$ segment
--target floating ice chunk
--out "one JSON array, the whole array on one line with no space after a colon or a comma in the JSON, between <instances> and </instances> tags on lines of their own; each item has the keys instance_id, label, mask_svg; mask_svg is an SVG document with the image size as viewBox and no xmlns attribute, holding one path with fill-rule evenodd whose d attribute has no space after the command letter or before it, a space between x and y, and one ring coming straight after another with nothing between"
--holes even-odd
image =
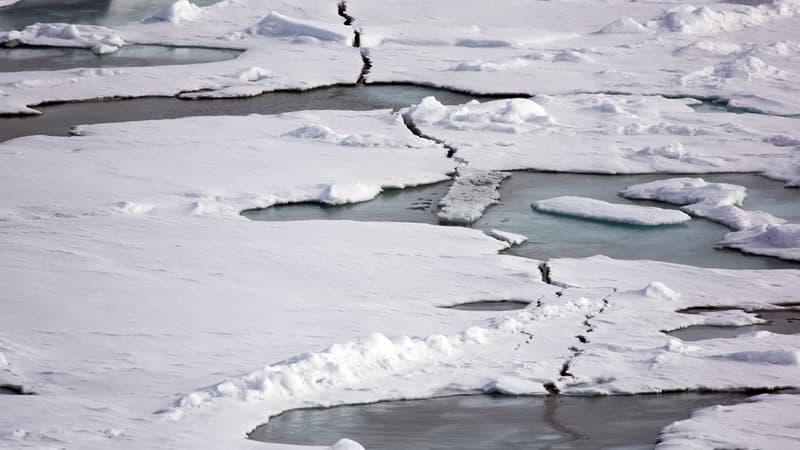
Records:
<instances>
[{"instance_id":1,"label":"floating ice chunk","mask_svg":"<svg viewBox=\"0 0 800 450\"><path fill-rule=\"evenodd\" d=\"M498 190L501 183L511 175L504 172L498 172L460 168L456 179L444 197L439 202L440 210L437 215L442 223L468 225L481 217L485 209L498 202L499 198Z\"/></svg>"},{"instance_id":2,"label":"floating ice chunk","mask_svg":"<svg viewBox=\"0 0 800 450\"><path fill-rule=\"evenodd\" d=\"M320 41L333 42L338 42L350 45L352 38L352 33L349 28L342 25L335 25L317 21L297 19L272 11L256 25L250 29L251 34L276 37L287 37L291 38L310 37Z\"/></svg>"},{"instance_id":3,"label":"floating ice chunk","mask_svg":"<svg viewBox=\"0 0 800 450\"><path fill-rule=\"evenodd\" d=\"M532 207L539 211L582 218L586 219L646 226L668 225L682 223L692 219L688 215L680 211L632 205L615 204L589 198L573 196L562 196L533 202Z\"/></svg>"},{"instance_id":4,"label":"floating ice chunk","mask_svg":"<svg viewBox=\"0 0 800 450\"><path fill-rule=\"evenodd\" d=\"M746 253L771 256L789 260L800 261L800 224L765 224L755 226L739 231L728 233L720 243L722 246L736 249Z\"/></svg>"},{"instance_id":5,"label":"floating ice chunk","mask_svg":"<svg viewBox=\"0 0 800 450\"><path fill-rule=\"evenodd\" d=\"M786 223L783 219L775 217L768 213L759 211L746 211L738 207L746 196L746 188L742 186L724 183L708 183L700 178L673 178L630 186L619 193L622 197L633 199L648 200L656 200L685 206L681 209L693 215L716 221L735 230L743 230L757 225L776 224Z\"/></svg>"},{"instance_id":6,"label":"floating ice chunk","mask_svg":"<svg viewBox=\"0 0 800 450\"><path fill-rule=\"evenodd\" d=\"M336 443L329 447L330 450L365 450L363 446L359 444L359 443L349 439L343 438L336 442Z\"/></svg>"},{"instance_id":7,"label":"floating ice chunk","mask_svg":"<svg viewBox=\"0 0 800 450\"><path fill-rule=\"evenodd\" d=\"M187 0L177 0L157 13L147 20L149 22L169 22L174 24L186 22L191 22L197 19L204 9Z\"/></svg>"},{"instance_id":8,"label":"floating ice chunk","mask_svg":"<svg viewBox=\"0 0 800 450\"><path fill-rule=\"evenodd\" d=\"M713 448L794 448L800 440L800 429L797 425L797 412L800 408L800 396L789 394L764 394L751 398L749 402L728 406L714 406L695 411L689 419L679 421L667 426L661 431L656 450L695 450Z\"/></svg>"},{"instance_id":9,"label":"floating ice chunk","mask_svg":"<svg viewBox=\"0 0 800 450\"><path fill-rule=\"evenodd\" d=\"M633 33L646 33L651 31L646 27L630 17L622 17L610 23L596 33L603 34Z\"/></svg>"},{"instance_id":10,"label":"floating ice chunk","mask_svg":"<svg viewBox=\"0 0 800 450\"><path fill-rule=\"evenodd\" d=\"M332 184L324 187L319 197L319 201L323 203L335 205L363 202L374 199L382 190L381 186L357 183L355 184Z\"/></svg>"},{"instance_id":11,"label":"floating ice chunk","mask_svg":"<svg viewBox=\"0 0 800 450\"><path fill-rule=\"evenodd\" d=\"M519 245L527 241L528 239L526 236L509 232L499 230L495 229L490 229L487 234L499 240L504 241L511 245Z\"/></svg>"},{"instance_id":12,"label":"floating ice chunk","mask_svg":"<svg viewBox=\"0 0 800 450\"><path fill-rule=\"evenodd\" d=\"M11 45L19 43L30 45L88 48L99 54L108 53L117 50L126 43L113 29L101 26L68 24L64 23L36 23L18 31L0 32L0 44Z\"/></svg>"}]
</instances>

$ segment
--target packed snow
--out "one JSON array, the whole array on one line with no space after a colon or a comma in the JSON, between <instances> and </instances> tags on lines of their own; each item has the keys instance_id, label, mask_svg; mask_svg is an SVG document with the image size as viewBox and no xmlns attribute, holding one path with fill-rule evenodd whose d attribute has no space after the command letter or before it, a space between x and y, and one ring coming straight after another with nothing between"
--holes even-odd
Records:
<instances>
[{"instance_id":1,"label":"packed snow","mask_svg":"<svg viewBox=\"0 0 800 450\"><path fill-rule=\"evenodd\" d=\"M348 0L347 7L361 31L363 44L369 47L373 68L367 76L369 82L414 82L480 93L514 93L560 95L578 92L606 92L725 99L729 105L780 114L797 114L800 94L794 83L800 69L800 26L800 6L796 0L779 0L760 2L723 2L700 0L690 5L672 0L664 2L631 2L624 0L597 2L516 2L513 8L498 8L493 4L475 1L447 0L428 5L413 1L386 4L369 0ZM680 50L697 44L736 50L723 52L704 52L686 56Z\"/></svg>"},{"instance_id":2,"label":"packed snow","mask_svg":"<svg viewBox=\"0 0 800 450\"><path fill-rule=\"evenodd\" d=\"M800 396L784 394L764 394L750 398L749 402L728 406L715 406L695 411L691 418L674 423L663 429L659 436L659 442L656 446L656 450L687 450L717 448L793 448L800 439L800 427L797 426L796 413L800 405Z\"/></svg>"},{"instance_id":3,"label":"packed snow","mask_svg":"<svg viewBox=\"0 0 800 450\"><path fill-rule=\"evenodd\" d=\"M785 145L797 136L797 120L772 116L745 114L740 115L699 113L694 111L687 100L658 97L594 95L538 96L528 99L495 100L482 103L475 102L447 107L431 97L407 109L407 115L423 134L437 139L456 149L456 156L474 169L495 170L529 169L610 174L757 172L793 185L800 181L800 165L794 145Z\"/></svg>"},{"instance_id":4,"label":"packed snow","mask_svg":"<svg viewBox=\"0 0 800 450\"><path fill-rule=\"evenodd\" d=\"M448 191L438 204L440 208L437 214L441 223L467 225L475 221L481 217L486 208L498 202L500 197L498 191L502 182L509 177L510 173L478 170L460 167L453 183Z\"/></svg>"},{"instance_id":5,"label":"packed snow","mask_svg":"<svg viewBox=\"0 0 800 450\"><path fill-rule=\"evenodd\" d=\"M405 1L348 0L344 6L355 23L346 27L334 1L232 0L205 6L179 0L141 21L112 27L49 23L0 32L2 44L81 47L102 55L132 44L214 47L244 51L234 60L191 65L0 73L0 114L37 114L33 106L48 102L157 95L187 99L254 96L271 91L356 83L369 57L368 83L406 81L473 92L527 94L518 98L445 106L432 96L401 111L306 111L268 116L206 117L76 126L71 137L29 136L0 143L0 270L4 306L0 319L0 382L37 395L5 395L0 416L0 448L294 449L298 446L245 440L246 432L288 409L458 394L567 395L643 394L673 391L800 388L800 336L759 331L732 338L684 342L664 332L696 325L741 326L760 322L753 312L798 302L800 270L727 270L598 257L539 261L499 253L525 240L512 232L406 223L333 221L253 222L241 216L241 210L304 202L339 205L372 200L383 190L456 179L439 206L442 223L470 224L499 199L499 187L510 171L527 169L611 174L756 172L796 187L800 184L798 119L765 115L696 112L697 98L717 99L731 107L776 114L797 114L800 97L795 81L800 70L800 2L647 2L520 2L510 9L477 0ZM625 196L678 203L686 213L718 220L734 229L722 244L743 251L800 260L800 230L768 214L742 210L745 188L681 178L629 187ZM661 446L778 447L796 442L796 395L769 394L739 405L706 409L664 429ZM441 306L512 298L529 305L517 311L462 311ZM344 436L323 449L358 450L364 447ZM658 210L657 222L689 218L683 212ZM587 213L586 198L559 206ZM600 213L620 218L615 205L602 205ZM714 308L698 315L684 312L697 306Z\"/></svg>"},{"instance_id":6,"label":"packed snow","mask_svg":"<svg viewBox=\"0 0 800 450\"><path fill-rule=\"evenodd\" d=\"M533 209L548 213L571 216L585 219L643 226L653 226L678 224L691 220L690 216L680 211L651 207L623 204L617 204L584 197L570 196L563 196L536 201L532 203Z\"/></svg>"}]
</instances>

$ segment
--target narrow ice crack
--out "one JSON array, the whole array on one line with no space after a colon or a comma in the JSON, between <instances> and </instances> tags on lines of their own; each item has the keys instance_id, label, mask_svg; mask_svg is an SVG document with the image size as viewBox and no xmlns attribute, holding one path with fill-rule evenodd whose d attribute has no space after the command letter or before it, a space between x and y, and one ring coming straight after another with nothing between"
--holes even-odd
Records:
<instances>
[{"instance_id":1,"label":"narrow ice crack","mask_svg":"<svg viewBox=\"0 0 800 450\"><path fill-rule=\"evenodd\" d=\"M337 3L337 12L344 20L344 25L353 27L354 36L353 43L353 47L362 49L360 51L362 62L362 67L357 82L358 85L363 85L366 81L366 76L369 72L372 66L372 63L369 57L369 51L365 48L361 48L361 31L353 25L355 21L354 17L347 13L347 5L345 1L341 1Z\"/></svg>"},{"instance_id":2,"label":"narrow ice crack","mask_svg":"<svg viewBox=\"0 0 800 450\"><path fill-rule=\"evenodd\" d=\"M570 367L574 359L584 352L583 350L577 346L572 346L568 349L573 353L563 364L559 374L561 377L560 382L565 378L574 378L574 375L570 371ZM598 316L594 314L586 314L583 322L582 323L586 328L585 333L575 336L578 341L582 344L586 344L590 341L586 338L586 334L593 332L593 327L592 320ZM606 295L602 300L603 306L596 311L598 315L603 313L609 304L609 298L616 292L616 288L612 288L611 292ZM542 263L539 267L544 266L547 268L548 277L549 279L549 267L547 267L546 263ZM556 394L558 391L556 388Z\"/></svg>"}]
</instances>

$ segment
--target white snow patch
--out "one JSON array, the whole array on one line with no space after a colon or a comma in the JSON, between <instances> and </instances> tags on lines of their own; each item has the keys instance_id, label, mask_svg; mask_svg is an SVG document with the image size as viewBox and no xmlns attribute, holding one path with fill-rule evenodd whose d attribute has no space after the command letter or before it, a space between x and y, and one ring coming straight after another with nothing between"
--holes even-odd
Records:
<instances>
[{"instance_id":1,"label":"white snow patch","mask_svg":"<svg viewBox=\"0 0 800 450\"><path fill-rule=\"evenodd\" d=\"M320 202L333 205L362 202L374 199L382 190L381 185L372 185L357 183L355 184L333 184L325 186L319 196Z\"/></svg>"},{"instance_id":2,"label":"white snow patch","mask_svg":"<svg viewBox=\"0 0 800 450\"><path fill-rule=\"evenodd\" d=\"M539 211L582 218L586 219L646 226L668 225L681 223L691 220L690 216L680 211L651 207L645 207L633 205L616 204L589 198L573 196L562 196L549 199L539 200L532 203L532 207Z\"/></svg>"},{"instance_id":3,"label":"white snow patch","mask_svg":"<svg viewBox=\"0 0 800 450\"><path fill-rule=\"evenodd\" d=\"M519 98L482 103L475 101L453 108L449 108L440 103L433 97L426 97L419 104L410 106L407 113L416 125L431 125L456 130L488 130L511 133L521 132L531 124L544 124L552 120L548 115L544 108L532 100Z\"/></svg>"},{"instance_id":4,"label":"white snow patch","mask_svg":"<svg viewBox=\"0 0 800 450\"><path fill-rule=\"evenodd\" d=\"M257 24L248 30L251 34L275 37L300 39L298 38L312 38L319 41L332 42L339 42L347 45L351 45L353 39L351 30L345 26L310 20L297 19L272 11Z\"/></svg>"},{"instance_id":5,"label":"white snow patch","mask_svg":"<svg viewBox=\"0 0 800 450\"><path fill-rule=\"evenodd\" d=\"M442 223L468 225L481 217L486 208L497 203L500 197L498 191L501 184L510 174L503 172L486 171L459 167L457 176L449 190L439 202L440 209L437 215Z\"/></svg>"},{"instance_id":6,"label":"white snow patch","mask_svg":"<svg viewBox=\"0 0 800 450\"><path fill-rule=\"evenodd\" d=\"M729 406L714 406L694 411L691 418L670 424L661 431L656 450L696 450L714 448L793 448L800 440L800 429L797 425L797 412L800 407L800 395L792 394L763 394L752 398L747 402Z\"/></svg>"},{"instance_id":7,"label":"white snow patch","mask_svg":"<svg viewBox=\"0 0 800 450\"><path fill-rule=\"evenodd\" d=\"M251 67L240 72L237 76L238 79L250 82L254 82L272 78L276 76L272 71L258 67Z\"/></svg>"},{"instance_id":8,"label":"white snow patch","mask_svg":"<svg viewBox=\"0 0 800 450\"><path fill-rule=\"evenodd\" d=\"M610 23L597 32L600 34L608 34L631 33L647 33L651 31L646 27L630 17L622 17Z\"/></svg>"},{"instance_id":9,"label":"white snow patch","mask_svg":"<svg viewBox=\"0 0 800 450\"><path fill-rule=\"evenodd\" d=\"M693 215L706 218L723 224L735 230L742 230L759 225L780 224L786 222L768 213L759 211L747 211L739 208L746 196L746 187L724 183L709 183L700 178L672 178L630 186L620 192L621 196L632 199L649 200L656 200L680 205L684 205L681 209Z\"/></svg>"},{"instance_id":10,"label":"white snow patch","mask_svg":"<svg viewBox=\"0 0 800 450\"><path fill-rule=\"evenodd\" d=\"M178 0L164 8L147 20L155 22L159 21L166 22L175 24L194 21L202 14L203 8L196 5L188 0Z\"/></svg>"},{"instance_id":11,"label":"white snow patch","mask_svg":"<svg viewBox=\"0 0 800 450\"><path fill-rule=\"evenodd\" d=\"M496 229L490 229L488 232L489 235L499 240L507 242L510 245L520 245L526 242L528 239L526 236Z\"/></svg>"},{"instance_id":12,"label":"white snow patch","mask_svg":"<svg viewBox=\"0 0 800 450\"><path fill-rule=\"evenodd\" d=\"M719 244L725 247L734 248L746 253L761 255L773 256L789 260L800 261L800 224L762 224L738 231L728 233Z\"/></svg>"}]
</instances>

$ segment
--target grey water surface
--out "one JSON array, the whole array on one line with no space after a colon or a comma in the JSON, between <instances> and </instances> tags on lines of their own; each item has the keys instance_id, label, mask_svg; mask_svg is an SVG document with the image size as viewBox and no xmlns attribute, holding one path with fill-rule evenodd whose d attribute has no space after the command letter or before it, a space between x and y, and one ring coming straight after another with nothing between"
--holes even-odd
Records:
<instances>
[{"instance_id":1,"label":"grey water surface","mask_svg":"<svg viewBox=\"0 0 800 450\"><path fill-rule=\"evenodd\" d=\"M0 31L19 29L37 23L67 23L110 26L147 19L168 5L172 4L176 0L24 0L18 3L0 9ZM205 6L215 3L220 0L191 0L197 6Z\"/></svg>"},{"instance_id":2,"label":"grey water surface","mask_svg":"<svg viewBox=\"0 0 800 450\"><path fill-rule=\"evenodd\" d=\"M744 334L759 331L767 331L778 334L796 334L800 333L800 309L787 309L783 310L763 310L753 312L759 317L767 321L766 323L735 327L733 326L719 326L697 325L670 331L667 334L685 341L699 341L708 339L723 338L734 338Z\"/></svg>"},{"instance_id":3,"label":"grey water surface","mask_svg":"<svg viewBox=\"0 0 800 450\"><path fill-rule=\"evenodd\" d=\"M389 402L322 409L303 409L289 411L274 417L251 433L250 438L258 441L300 445L330 445L342 438L351 438L371 450L429 450L448 449L471 450L502 449L652 449L662 428L675 421L688 418L695 409L721 404L726 405L745 401L746 395L731 393L681 393L656 395L586 397L555 396L541 397L457 396L422 400Z\"/></svg>"}]
</instances>

